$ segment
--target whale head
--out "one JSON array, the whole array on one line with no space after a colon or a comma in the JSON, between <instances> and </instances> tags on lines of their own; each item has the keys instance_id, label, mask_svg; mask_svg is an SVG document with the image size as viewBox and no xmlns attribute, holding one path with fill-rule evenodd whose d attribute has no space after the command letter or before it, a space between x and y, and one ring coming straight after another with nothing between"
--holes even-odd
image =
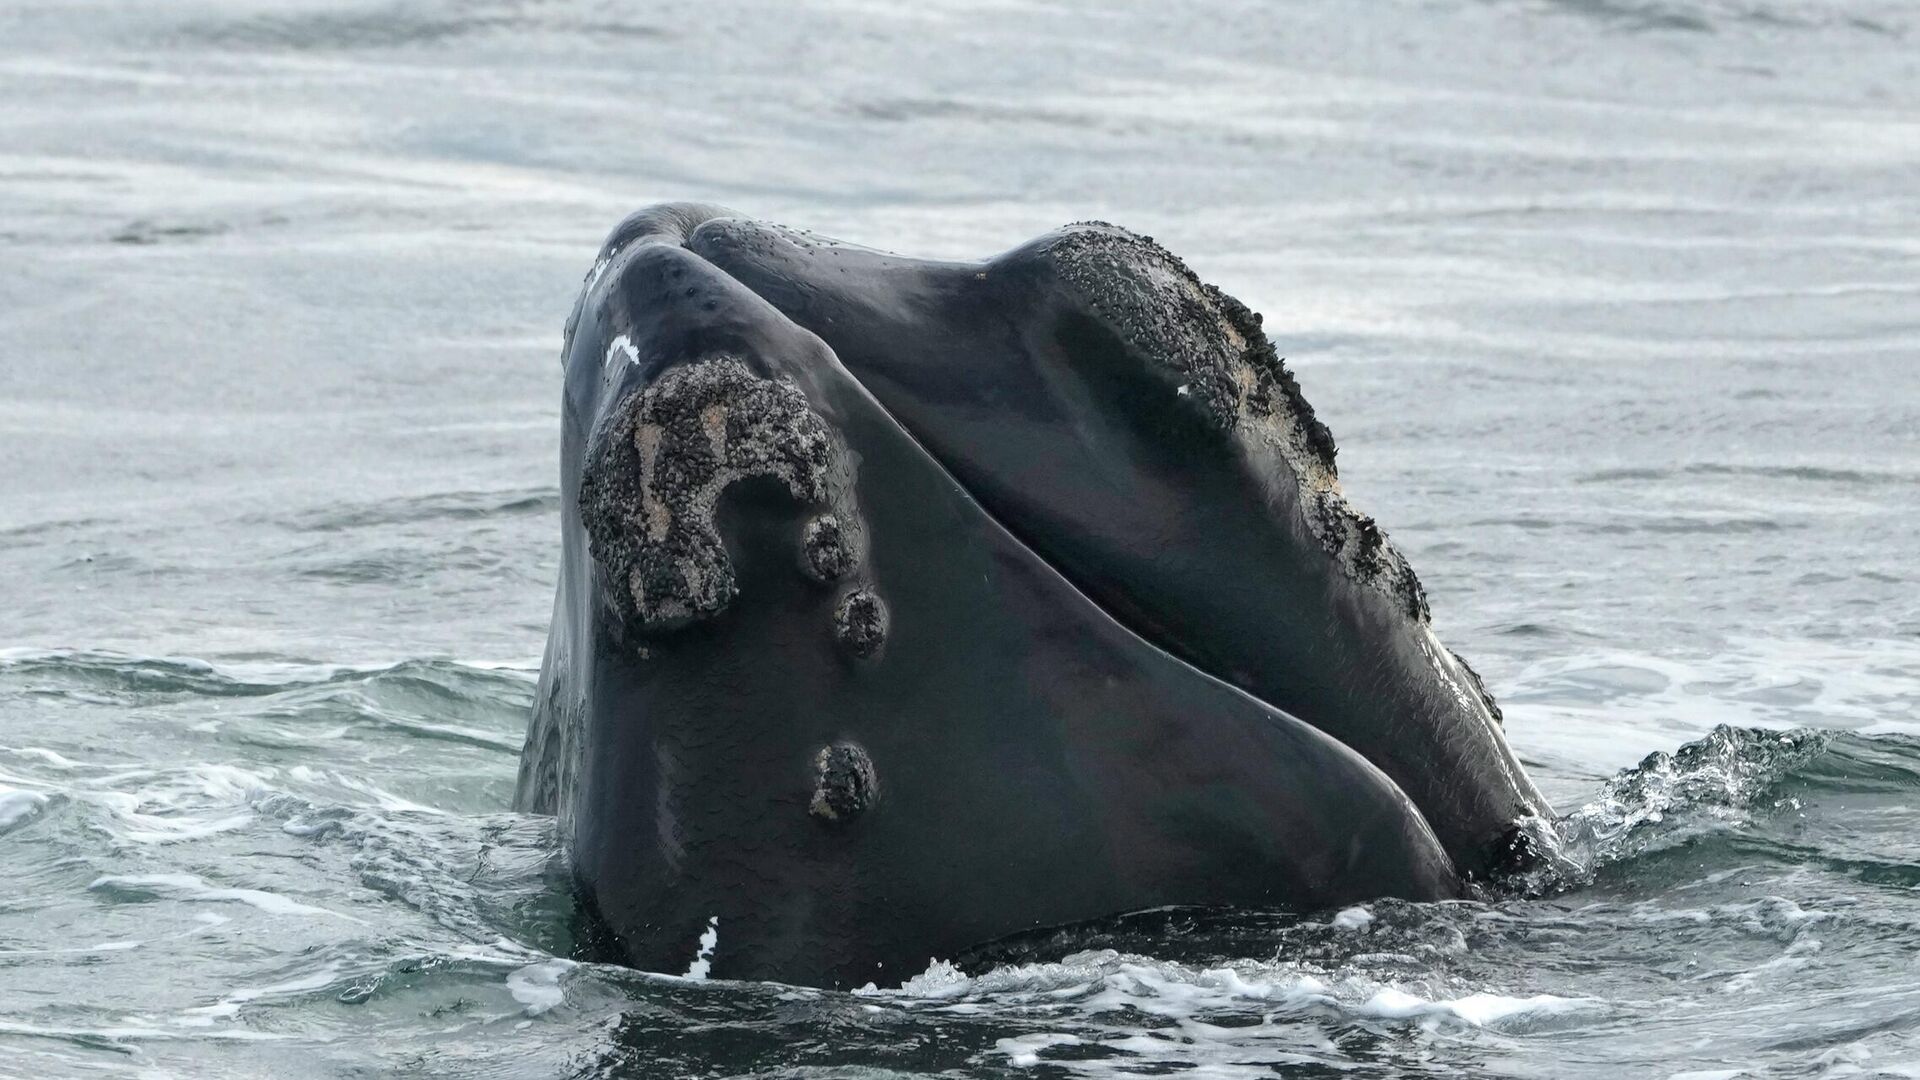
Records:
<instances>
[{"instance_id":1,"label":"whale head","mask_svg":"<svg viewBox=\"0 0 1920 1080\"><path fill-rule=\"evenodd\" d=\"M719 974L838 985L913 975L928 959L1019 931L1169 904L1317 907L1383 895L1444 898L1513 857L1517 823L1548 812L1502 737L1497 709L1468 666L1434 638L1421 585L1381 528L1351 507L1339 488L1332 441L1255 316L1149 239L1102 223L1068 227L983 262L931 262L825 240L709 207L677 204L633 214L606 241L568 325L562 455L563 575L517 802L560 815L583 905L613 955L661 971L692 965L704 927L717 918L719 944L699 959Z\"/></svg>"}]
</instances>

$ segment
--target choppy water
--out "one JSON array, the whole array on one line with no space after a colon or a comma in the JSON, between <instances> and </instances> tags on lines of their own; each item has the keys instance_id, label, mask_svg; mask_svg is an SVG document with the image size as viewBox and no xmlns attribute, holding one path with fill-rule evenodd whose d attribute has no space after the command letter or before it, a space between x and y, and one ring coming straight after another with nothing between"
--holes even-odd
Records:
<instances>
[{"instance_id":1,"label":"choppy water","mask_svg":"<svg viewBox=\"0 0 1920 1080\"><path fill-rule=\"evenodd\" d=\"M1268 4L973 2L628 5L579 0L357 4L12 0L0 6L0 1002L0 1075L25 1077L674 1076L1920 1076L1920 12L1891 0L1529 0ZM555 572L558 331L600 233L637 204L701 197L790 224L920 254L982 255L1072 219L1105 217L1153 234L1260 310L1341 442L1345 482L1422 571L1443 637L1475 662L1505 706L1511 739L1568 818L1570 864L1535 894L1338 913L1159 914L1007 949L973 978L938 963L902 986L853 995L679 979L568 962L570 913L544 822L505 813Z\"/></svg>"}]
</instances>

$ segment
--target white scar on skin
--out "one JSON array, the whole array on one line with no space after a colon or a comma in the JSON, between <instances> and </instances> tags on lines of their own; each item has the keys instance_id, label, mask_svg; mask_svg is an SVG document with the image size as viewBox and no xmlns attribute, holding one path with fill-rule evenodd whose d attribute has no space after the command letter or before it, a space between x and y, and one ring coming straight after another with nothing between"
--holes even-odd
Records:
<instances>
[{"instance_id":1,"label":"white scar on skin","mask_svg":"<svg viewBox=\"0 0 1920 1080\"><path fill-rule=\"evenodd\" d=\"M708 978L711 970L711 958L717 946L718 915L710 917L707 927L700 937L697 955L684 976L689 979L704 980Z\"/></svg>"},{"instance_id":2,"label":"white scar on skin","mask_svg":"<svg viewBox=\"0 0 1920 1080\"><path fill-rule=\"evenodd\" d=\"M632 344L626 335L621 335L614 338L610 344L603 362L603 368L613 364L616 353L624 351L628 362L637 365L639 361L637 349Z\"/></svg>"}]
</instances>

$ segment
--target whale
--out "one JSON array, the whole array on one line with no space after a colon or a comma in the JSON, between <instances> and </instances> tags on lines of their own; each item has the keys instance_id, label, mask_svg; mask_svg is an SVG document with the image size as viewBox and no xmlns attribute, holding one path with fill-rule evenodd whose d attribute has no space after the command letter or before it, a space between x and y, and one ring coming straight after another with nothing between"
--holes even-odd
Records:
<instances>
[{"instance_id":1,"label":"whale","mask_svg":"<svg viewBox=\"0 0 1920 1080\"><path fill-rule=\"evenodd\" d=\"M1150 238L1100 221L1070 225L980 261L922 260L818 236L700 203L643 208L615 227L593 261L563 335L560 578L514 800L519 811L554 815L594 954L647 970L842 988L902 981L939 960L1018 934L1166 906L1313 911L1387 896L1432 901L1465 896L1524 860L1549 807L1506 742L1498 707L1468 663L1438 642L1420 580L1377 523L1354 508L1339 487L1335 445L1258 316Z\"/></svg>"}]
</instances>

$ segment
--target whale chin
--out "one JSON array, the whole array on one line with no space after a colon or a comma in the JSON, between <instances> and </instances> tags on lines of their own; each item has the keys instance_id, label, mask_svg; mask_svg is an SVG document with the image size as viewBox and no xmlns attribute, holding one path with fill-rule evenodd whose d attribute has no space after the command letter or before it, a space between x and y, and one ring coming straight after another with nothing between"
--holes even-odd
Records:
<instances>
[{"instance_id":1,"label":"whale chin","mask_svg":"<svg viewBox=\"0 0 1920 1080\"><path fill-rule=\"evenodd\" d=\"M829 985L895 980L982 943L1023 931L1168 905L1318 908L1375 897L1452 898L1511 856L1516 823L1548 811L1501 736L1498 711L1469 667L1434 639L1420 582L1377 524L1350 508L1338 485L1333 443L1254 315L1149 239L1100 223L1067 227L984 262L914 261L684 203L642 210L609 236L568 325L562 458L563 554L555 613L516 798L521 809L559 814L581 902L608 954L649 970L681 972L699 957L715 975Z\"/></svg>"}]
</instances>

